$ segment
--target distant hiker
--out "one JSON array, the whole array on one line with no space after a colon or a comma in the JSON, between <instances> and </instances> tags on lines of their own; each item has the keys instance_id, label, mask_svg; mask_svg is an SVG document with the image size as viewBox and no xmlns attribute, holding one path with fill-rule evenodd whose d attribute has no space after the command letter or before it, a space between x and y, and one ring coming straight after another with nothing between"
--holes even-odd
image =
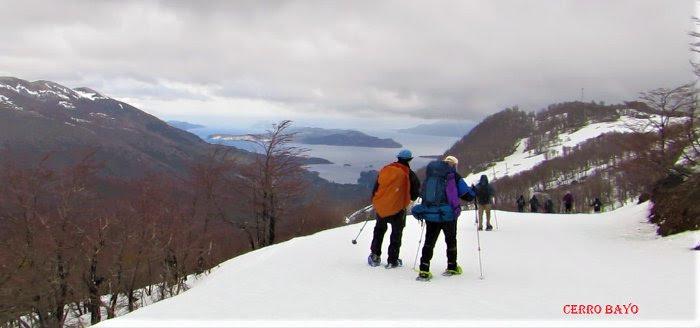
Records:
<instances>
[{"instance_id":1,"label":"distant hiker","mask_svg":"<svg viewBox=\"0 0 700 328\"><path fill-rule=\"evenodd\" d=\"M571 213L572 212L573 204L573 197L570 191L567 191L562 200L563 200L564 205L566 214L567 213Z\"/></svg>"},{"instance_id":2,"label":"distant hiker","mask_svg":"<svg viewBox=\"0 0 700 328\"><path fill-rule=\"evenodd\" d=\"M554 209L554 205L553 201L549 198L545 201L544 206L544 212L552 214L555 213Z\"/></svg>"},{"instance_id":3,"label":"distant hiker","mask_svg":"<svg viewBox=\"0 0 700 328\"><path fill-rule=\"evenodd\" d=\"M432 258L434 247L441 230L444 234L446 244L447 268L443 275L448 276L462 274L462 269L457 263L457 220L461 212L460 199L469 199L475 196L474 192L456 171L458 160L452 156L448 156L442 161L437 160L429 163L426 169L426 176L421 191L422 203L413 207L412 212L417 219L425 221L426 225L425 243L422 249L422 255L420 259L420 270L417 280L428 280L433 276L430 272L430 262Z\"/></svg>"},{"instance_id":4,"label":"distant hiker","mask_svg":"<svg viewBox=\"0 0 700 328\"><path fill-rule=\"evenodd\" d=\"M491 214L491 210L493 202L492 200L495 193L493 187L489 184L488 179L486 175L481 175L479 183L475 186L476 198L478 205L478 229L483 231L483 215L486 211L486 219L487 221L486 230L489 231L493 229L492 225L490 224Z\"/></svg>"},{"instance_id":5,"label":"distant hiker","mask_svg":"<svg viewBox=\"0 0 700 328\"><path fill-rule=\"evenodd\" d=\"M598 213L601 212L602 204L602 203L598 197L596 197L591 205L594 209L594 212Z\"/></svg>"},{"instance_id":6,"label":"distant hiker","mask_svg":"<svg viewBox=\"0 0 700 328\"><path fill-rule=\"evenodd\" d=\"M520 195L517 199L516 201L518 212L524 212L524 208L526 203L523 195Z\"/></svg>"},{"instance_id":7,"label":"distant hiker","mask_svg":"<svg viewBox=\"0 0 700 328\"><path fill-rule=\"evenodd\" d=\"M410 150L404 149L397 154L397 161L383 167L379 173L373 189L372 198L372 203L377 215L371 246L371 253L368 258L368 265L378 267L381 263L381 252L384 236L387 230L387 224L391 224L390 244L388 250L388 261L387 268L394 268L402 265L399 255L403 228L405 227L406 207L420 195L420 181L416 175L410 168L409 163L413 157Z\"/></svg>"},{"instance_id":8,"label":"distant hiker","mask_svg":"<svg viewBox=\"0 0 700 328\"><path fill-rule=\"evenodd\" d=\"M535 194L530 199L529 201L530 205L530 212L537 213L539 209L540 204L538 199Z\"/></svg>"}]
</instances>

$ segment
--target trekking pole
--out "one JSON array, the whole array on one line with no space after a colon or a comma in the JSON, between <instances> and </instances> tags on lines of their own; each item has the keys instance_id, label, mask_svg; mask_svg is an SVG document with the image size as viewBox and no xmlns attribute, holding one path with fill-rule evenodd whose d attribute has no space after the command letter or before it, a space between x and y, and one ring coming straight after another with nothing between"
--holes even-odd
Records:
<instances>
[{"instance_id":1,"label":"trekking pole","mask_svg":"<svg viewBox=\"0 0 700 328\"><path fill-rule=\"evenodd\" d=\"M494 207L493 213L494 211L494 217L496 230L499 230L499 228L497 216L497 212L495 208Z\"/></svg>"},{"instance_id":2,"label":"trekking pole","mask_svg":"<svg viewBox=\"0 0 700 328\"><path fill-rule=\"evenodd\" d=\"M419 220L421 221L421 230L419 242L418 246L414 260L413 270L416 271L416 266L419 252L421 247L424 229L425 229L425 224L423 220Z\"/></svg>"},{"instance_id":3,"label":"trekking pole","mask_svg":"<svg viewBox=\"0 0 700 328\"><path fill-rule=\"evenodd\" d=\"M367 223L370 219L370 217L368 216L361 228L356 237L351 241L353 245L354 244L357 244L357 238L359 238L359 237Z\"/></svg>"},{"instance_id":4,"label":"trekking pole","mask_svg":"<svg viewBox=\"0 0 700 328\"><path fill-rule=\"evenodd\" d=\"M372 206L371 204L367 206L354 212L348 216L345 217L345 223L348 224L353 222L357 216L363 213L369 213L372 209L373 211L373 204Z\"/></svg>"},{"instance_id":5,"label":"trekking pole","mask_svg":"<svg viewBox=\"0 0 700 328\"><path fill-rule=\"evenodd\" d=\"M481 280L485 279L483 277L482 260L480 242L479 229L477 226L476 230L477 238L478 254L479 260L480 278ZM475 216L477 215L475 210Z\"/></svg>"}]
</instances>

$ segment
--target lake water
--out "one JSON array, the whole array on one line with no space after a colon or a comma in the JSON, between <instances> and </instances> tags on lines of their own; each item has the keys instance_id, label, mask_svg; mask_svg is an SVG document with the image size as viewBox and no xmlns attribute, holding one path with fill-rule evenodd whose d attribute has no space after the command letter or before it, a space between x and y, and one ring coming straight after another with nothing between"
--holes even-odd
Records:
<instances>
[{"instance_id":1,"label":"lake water","mask_svg":"<svg viewBox=\"0 0 700 328\"><path fill-rule=\"evenodd\" d=\"M318 164L306 166L311 171L318 172L321 178L338 183L356 183L362 171L378 170L385 165L396 160L396 155L402 148L383 148L295 144L297 146L309 149L308 155L312 157L321 157L334 163L332 164ZM360 130L365 133L381 138L391 138L412 151L414 155L411 165L414 170L424 166L432 160L428 158L422 158L418 156L427 156L440 155L456 142L460 138L452 137L419 135L382 130ZM252 133L248 131L230 129L201 128L189 131L208 141L207 136L214 133L241 134ZM225 141L224 144L251 151L255 151L254 147L250 142L240 141Z\"/></svg>"}]
</instances>

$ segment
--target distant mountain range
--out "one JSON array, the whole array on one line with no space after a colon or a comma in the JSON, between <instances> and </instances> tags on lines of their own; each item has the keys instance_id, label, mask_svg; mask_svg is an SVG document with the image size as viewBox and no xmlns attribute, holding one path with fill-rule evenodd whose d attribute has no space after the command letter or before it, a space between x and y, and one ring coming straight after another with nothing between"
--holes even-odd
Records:
<instances>
[{"instance_id":1,"label":"distant mountain range","mask_svg":"<svg viewBox=\"0 0 700 328\"><path fill-rule=\"evenodd\" d=\"M328 129L309 127L292 128L291 132L297 133L295 141L302 144L317 145L348 146L364 147L387 148L402 148L401 144L389 138L384 139L368 135L364 133L354 130ZM247 135L219 134L211 134L207 139L222 141L253 141L257 136L251 134Z\"/></svg>"},{"instance_id":2,"label":"distant mountain range","mask_svg":"<svg viewBox=\"0 0 700 328\"><path fill-rule=\"evenodd\" d=\"M119 177L139 177L150 172L162 172L183 176L192 165L203 159L216 148L225 146L206 142L199 137L184 130L198 128L203 126L181 121L171 121L167 123L132 106L88 88L78 88L72 89L54 82L41 80L32 82L12 77L0 77L0 149L7 158L18 163L34 163L50 153L50 165L59 167L90 151L95 151L93 158L105 164L104 175ZM319 178L316 173L310 171L307 176L319 189L328 188L335 190L339 197L355 197L358 187L333 184ZM253 153L229 146L229 153L245 161L253 160ZM326 159L315 157L303 157L303 164L333 164ZM366 136L367 140L377 139L375 144L379 145L383 139Z\"/></svg>"},{"instance_id":3,"label":"distant mountain range","mask_svg":"<svg viewBox=\"0 0 700 328\"><path fill-rule=\"evenodd\" d=\"M199 128L204 128L205 126L182 121L173 120L167 121L167 123L172 126L186 131Z\"/></svg>"},{"instance_id":4,"label":"distant mountain range","mask_svg":"<svg viewBox=\"0 0 700 328\"><path fill-rule=\"evenodd\" d=\"M91 149L96 151L95 159L105 162L107 174L119 176L139 176L150 170L178 173L183 172L193 160L204 155L215 146L205 142L195 135L169 125L159 119L128 104L101 94L89 88L72 89L50 81L28 81L11 77L0 77L0 144L17 155L12 157L33 161L49 152L53 153L52 160L58 163L65 162L75 151Z\"/></svg>"},{"instance_id":5,"label":"distant mountain range","mask_svg":"<svg viewBox=\"0 0 700 328\"><path fill-rule=\"evenodd\" d=\"M436 136L458 137L462 137L468 133L477 124L470 122L448 121L442 121L440 122L421 124L414 127L403 129L399 129L398 132L405 133Z\"/></svg>"}]
</instances>

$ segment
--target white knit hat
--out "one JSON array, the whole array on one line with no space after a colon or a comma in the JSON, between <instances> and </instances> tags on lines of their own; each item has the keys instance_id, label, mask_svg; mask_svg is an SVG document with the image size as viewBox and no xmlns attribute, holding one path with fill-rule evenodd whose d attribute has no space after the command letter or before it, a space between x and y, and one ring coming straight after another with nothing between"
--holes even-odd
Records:
<instances>
[{"instance_id":1,"label":"white knit hat","mask_svg":"<svg viewBox=\"0 0 700 328\"><path fill-rule=\"evenodd\" d=\"M445 159L443 161L447 162L455 166L455 168L458 164L458 159L455 157L450 155L450 156L445 157Z\"/></svg>"}]
</instances>

